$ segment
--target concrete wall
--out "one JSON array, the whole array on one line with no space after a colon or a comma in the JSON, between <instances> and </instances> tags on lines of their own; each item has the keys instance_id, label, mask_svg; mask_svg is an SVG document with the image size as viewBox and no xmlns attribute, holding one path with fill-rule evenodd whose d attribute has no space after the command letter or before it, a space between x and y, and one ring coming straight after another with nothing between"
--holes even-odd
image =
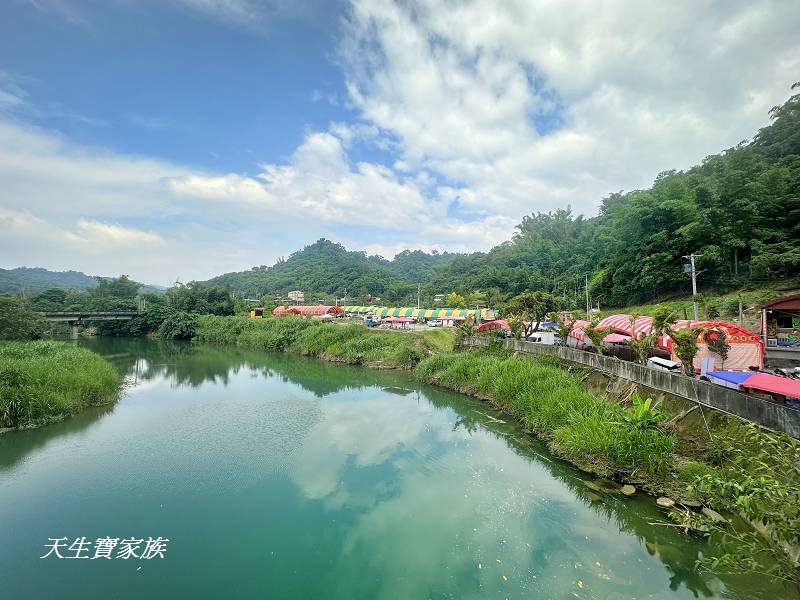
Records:
<instances>
[{"instance_id":1,"label":"concrete wall","mask_svg":"<svg viewBox=\"0 0 800 600\"><path fill-rule=\"evenodd\" d=\"M612 376L632 381L647 387L693 401L710 408L748 420L774 431L784 432L800 440L800 411L727 388L674 373L654 369L635 363L620 360L616 358L564 347L549 346L511 339L503 341L506 349L536 355L547 354L557 356L567 361L584 365ZM486 338L474 337L462 340L462 347L486 347L490 341Z\"/></svg>"}]
</instances>

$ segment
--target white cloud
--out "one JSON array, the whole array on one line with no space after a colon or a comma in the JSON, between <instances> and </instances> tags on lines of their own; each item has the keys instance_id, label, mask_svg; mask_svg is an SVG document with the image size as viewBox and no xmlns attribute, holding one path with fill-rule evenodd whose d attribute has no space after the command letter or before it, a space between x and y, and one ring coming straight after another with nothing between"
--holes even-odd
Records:
<instances>
[{"instance_id":1,"label":"white cloud","mask_svg":"<svg viewBox=\"0 0 800 600\"><path fill-rule=\"evenodd\" d=\"M403 249L484 250L510 237L515 223L527 213L570 205L589 215L607 192L647 186L660 170L688 166L747 137L767 123L768 108L783 101L800 66L800 4L774 1L677 3L577 2L568 8L543 0L409 1L353 0L341 38L340 63L356 121L331 123L326 131L311 131L287 161L262 164L257 175L241 172L215 173L161 160L77 145L57 133L20 124L35 111L16 78L0 71L0 108L18 120L0 120L0 218L5 228L27 232L27 237L1 236L0 254L7 267L22 264L85 269L100 274L123 272L159 284L263 264L322 235L389 257ZM237 24L292 9L280 2L180 0L194 10ZM366 150L379 150L383 161L353 160ZM131 114L122 117L146 127L164 124ZM85 118L51 106L73 120ZM311 98L323 101L325 93L317 90Z\"/></svg>"},{"instance_id":2,"label":"white cloud","mask_svg":"<svg viewBox=\"0 0 800 600\"><path fill-rule=\"evenodd\" d=\"M77 225L80 240L95 244L99 243L104 246L134 246L138 244L161 245L165 242L161 237L153 233L133 228L124 227L117 224L100 222L84 219L79 219Z\"/></svg>"},{"instance_id":3,"label":"white cloud","mask_svg":"<svg viewBox=\"0 0 800 600\"><path fill-rule=\"evenodd\" d=\"M589 214L607 192L646 186L660 170L686 167L749 136L767 122L767 109L783 100L800 63L800 41L795 34L800 23L800 5L777 2L719 2L683 3L577 2L566 11L562 5L542 0L447 2L428 0L399 4L384 0L354 1L342 47L342 62L352 100L368 122L397 136L402 149L400 166L421 165L460 184L464 204L487 207L514 219L533 210L548 210L568 203ZM553 133L541 135L533 123L557 117L564 125Z\"/></svg>"}]
</instances>

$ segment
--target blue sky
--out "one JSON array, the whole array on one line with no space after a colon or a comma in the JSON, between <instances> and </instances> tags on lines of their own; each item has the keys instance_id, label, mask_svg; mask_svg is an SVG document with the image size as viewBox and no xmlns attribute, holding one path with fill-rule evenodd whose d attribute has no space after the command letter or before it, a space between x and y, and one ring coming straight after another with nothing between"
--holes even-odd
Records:
<instances>
[{"instance_id":1,"label":"blue sky","mask_svg":"<svg viewBox=\"0 0 800 600\"><path fill-rule=\"evenodd\" d=\"M800 67L800 5L776 1L636 2L576 2L568 12L545 0L463 0L454 2L369 0L291 2L287 0L10 0L0 5L0 248L0 267L41 266L107 275L125 273L143 281L166 284L269 263L323 236L387 258L405 248L482 251L509 238L523 215L570 205L574 212L593 215L604 194L648 185L660 170L689 167L707 155L740 142L768 123L767 110L785 99Z\"/></svg>"},{"instance_id":2,"label":"blue sky","mask_svg":"<svg viewBox=\"0 0 800 600\"><path fill-rule=\"evenodd\" d=\"M56 8L13 0L0 6L0 53L3 71L18 79L35 111L27 115L31 123L59 130L77 143L106 146L121 152L148 155L215 170L257 171L257 160L287 158L302 141L306 129L324 129L330 121L349 119L350 112L341 105L315 101L314 91L343 98L342 76L334 64L336 23L340 7L334 2L315 2L300 14L284 14L280 10L268 11L262 21L248 26L167 2L108 2L78 3L65 14Z\"/></svg>"}]
</instances>

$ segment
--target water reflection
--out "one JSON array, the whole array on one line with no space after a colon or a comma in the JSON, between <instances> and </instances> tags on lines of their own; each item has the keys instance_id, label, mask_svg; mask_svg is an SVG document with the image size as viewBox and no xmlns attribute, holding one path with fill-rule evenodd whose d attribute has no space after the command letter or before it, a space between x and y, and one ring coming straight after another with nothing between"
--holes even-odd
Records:
<instances>
[{"instance_id":1,"label":"water reflection","mask_svg":"<svg viewBox=\"0 0 800 600\"><path fill-rule=\"evenodd\" d=\"M165 340L150 340L143 338L90 338L79 343L107 358L134 384L159 378L168 379L173 385L197 388L210 381L226 385L243 370L254 372L265 377L278 376L283 380L298 385L320 398L340 391L374 385L372 377L374 372L355 368L346 369L339 365L313 359L280 354L260 352L233 347L224 347ZM399 394L407 388L408 377L402 373L386 372L381 375L388 392Z\"/></svg>"},{"instance_id":2,"label":"water reflection","mask_svg":"<svg viewBox=\"0 0 800 600\"><path fill-rule=\"evenodd\" d=\"M486 404L459 395L414 383L406 374L369 371L294 357L227 348L138 339L104 339L80 342L108 357L135 386L136 397L120 405L121 418L112 406L95 409L51 427L0 437L0 470L13 470L25 457L67 437L82 436L102 449L103 438L86 435L104 420L119 422L104 433L106 445L137 427L154 440L178 440L157 459L170 467L162 471L151 466L155 455L144 443L124 445L125 469L116 485L148 479L153 487L214 496L232 490L257 490L271 477L286 476L306 508L292 508L305 518L316 505L326 515L325 528L315 533L335 539L317 577L319 588L339 597L482 597L517 592L539 597L622 598L668 594L666 588L682 597L796 598L796 590L776 590L764 582L731 577L713 578L696 573L694 563L709 547L670 528L650 524L665 519L650 500L588 490L583 481L589 477L550 455L543 445ZM169 397L157 390L172 387ZM283 505L274 505L273 511L289 510Z\"/></svg>"}]
</instances>

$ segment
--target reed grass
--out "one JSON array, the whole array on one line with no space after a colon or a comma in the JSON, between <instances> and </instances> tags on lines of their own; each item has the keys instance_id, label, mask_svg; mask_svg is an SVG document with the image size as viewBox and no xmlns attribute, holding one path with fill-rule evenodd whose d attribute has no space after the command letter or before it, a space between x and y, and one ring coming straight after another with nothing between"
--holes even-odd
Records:
<instances>
[{"instance_id":1,"label":"reed grass","mask_svg":"<svg viewBox=\"0 0 800 600\"><path fill-rule=\"evenodd\" d=\"M110 363L95 353L63 342L45 341L28 342L0 342L0 427L30 428L62 420L89 406L108 403L116 399L119 388L119 375Z\"/></svg>"},{"instance_id":2,"label":"reed grass","mask_svg":"<svg viewBox=\"0 0 800 600\"><path fill-rule=\"evenodd\" d=\"M212 343L232 344L266 351L293 352L332 361L386 368L411 369L423 358L434 350L422 335L388 331L374 331L357 324L322 322L312 318L296 317L269 318L258 320L241 317L202 316L198 320L195 340Z\"/></svg>"},{"instance_id":3,"label":"reed grass","mask_svg":"<svg viewBox=\"0 0 800 600\"><path fill-rule=\"evenodd\" d=\"M421 380L484 398L511 415L546 439L554 453L599 473L644 471L653 476L666 474L675 445L674 437L660 428L637 423L626 408L597 396L584 389L576 376L553 365L515 356L507 357L477 353L438 354L422 361L415 369L415 376Z\"/></svg>"}]
</instances>

